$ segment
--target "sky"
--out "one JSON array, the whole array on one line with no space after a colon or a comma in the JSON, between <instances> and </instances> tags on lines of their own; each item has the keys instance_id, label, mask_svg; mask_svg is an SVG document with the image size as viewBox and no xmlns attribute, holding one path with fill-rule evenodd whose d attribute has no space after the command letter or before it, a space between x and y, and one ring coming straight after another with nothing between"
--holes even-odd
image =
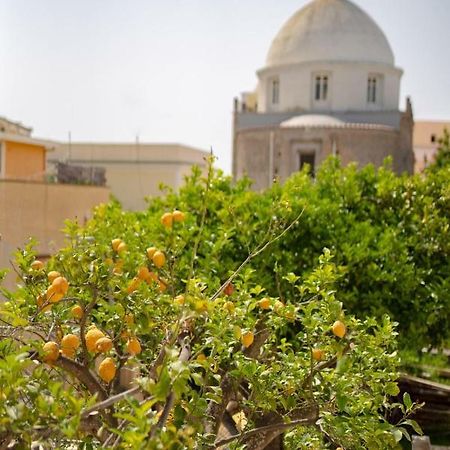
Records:
<instances>
[{"instance_id":1,"label":"sky","mask_svg":"<svg viewBox=\"0 0 450 450\"><path fill-rule=\"evenodd\" d=\"M232 106L234 97L256 86L256 70L263 67L270 43L286 20L308 1L301 0L0 0L0 115L32 127L35 137L67 141L70 132L72 141L129 142L177 142L207 150L212 148L218 159L218 166L229 172L231 167ZM396 57L396 64L405 71L402 83L400 106L404 107L406 96L411 96L416 119L450 120L450 0L353 0L374 19L386 34Z\"/></svg>"}]
</instances>

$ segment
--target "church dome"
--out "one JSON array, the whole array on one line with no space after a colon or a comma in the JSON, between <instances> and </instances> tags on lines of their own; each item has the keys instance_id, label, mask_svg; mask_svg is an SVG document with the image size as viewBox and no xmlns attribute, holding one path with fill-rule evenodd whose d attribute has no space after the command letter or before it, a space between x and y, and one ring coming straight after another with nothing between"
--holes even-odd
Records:
<instances>
[{"instance_id":1,"label":"church dome","mask_svg":"<svg viewBox=\"0 0 450 450\"><path fill-rule=\"evenodd\" d=\"M308 62L360 62L381 63L394 66L394 56L391 48L383 32L375 22L360 8L348 0L314 0L292 16L281 29L273 41L266 60L267 67Z\"/></svg>"}]
</instances>

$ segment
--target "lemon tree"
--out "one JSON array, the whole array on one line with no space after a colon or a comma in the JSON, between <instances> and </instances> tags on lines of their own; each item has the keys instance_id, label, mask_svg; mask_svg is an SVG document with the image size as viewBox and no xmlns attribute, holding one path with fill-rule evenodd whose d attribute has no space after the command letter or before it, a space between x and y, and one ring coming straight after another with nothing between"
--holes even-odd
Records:
<instances>
[{"instance_id":1,"label":"lemon tree","mask_svg":"<svg viewBox=\"0 0 450 450\"><path fill-rule=\"evenodd\" d=\"M395 449L417 424L409 418L416 405L393 404L388 401L399 393L396 383L399 359L396 347L396 326L386 314L376 318L356 318L345 310L337 288L345 270L330 250L323 250L310 270L281 270L283 254L288 263L291 257L279 249L302 223L304 211L293 213L291 202L282 199L274 207L271 196L251 193L245 181L233 187L227 179L210 171L207 180L194 173L181 194L150 202L147 212L125 213L115 202L97 207L87 225L66 224L67 246L45 263L37 261L32 242L17 254L18 289L1 293L8 299L0 308L0 447L28 448L34 442L53 448L195 449L222 448L255 450L283 445L287 448L344 448ZM390 410L395 406L405 413L399 422L389 423ZM266 270L275 248L278 255L269 278Z\"/></svg>"}]
</instances>

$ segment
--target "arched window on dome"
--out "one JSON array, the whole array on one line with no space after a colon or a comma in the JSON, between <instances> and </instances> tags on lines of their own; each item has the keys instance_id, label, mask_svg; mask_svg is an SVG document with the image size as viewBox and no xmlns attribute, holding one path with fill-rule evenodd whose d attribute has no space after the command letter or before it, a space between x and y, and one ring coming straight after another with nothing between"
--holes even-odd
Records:
<instances>
[{"instance_id":1,"label":"arched window on dome","mask_svg":"<svg viewBox=\"0 0 450 450\"><path fill-rule=\"evenodd\" d=\"M312 104L313 108L323 109L327 109L330 105L331 89L331 73L325 72L317 72L312 74Z\"/></svg>"},{"instance_id":2,"label":"arched window on dome","mask_svg":"<svg viewBox=\"0 0 450 450\"><path fill-rule=\"evenodd\" d=\"M271 95L271 103L274 105L278 105L280 100L280 82L278 77L270 79Z\"/></svg>"},{"instance_id":3,"label":"arched window on dome","mask_svg":"<svg viewBox=\"0 0 450 450\"><path fill-rule=\"evenodd\" d=\"M375 74L369 74L368 78L367 89L367 103L370 105L381 105L382 83L382 76Z\"/></svg>"},{"instance_id":4,"label":"arched window on dome","mask_svg":"<svg viewBox=\"0 0 450 450\"><path fill-rule=\"evenodd\" d=\"M316 75L315 78L315 100L318 101L322 101L327 100L328 94L328 75Z\"/></svg>"}]
</instances>

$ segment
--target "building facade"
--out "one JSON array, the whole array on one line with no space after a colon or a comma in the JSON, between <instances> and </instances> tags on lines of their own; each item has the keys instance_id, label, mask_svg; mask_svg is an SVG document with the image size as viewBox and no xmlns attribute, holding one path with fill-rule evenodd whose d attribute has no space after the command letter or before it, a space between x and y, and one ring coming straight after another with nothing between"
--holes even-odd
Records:
<instances>
[{"instance_id":1,"label":"building facade","mask_svg":"<svg viewBox=\"0 0 450 450\"><path fill-rule=\"evenodd\" d=\"M207 152L181 144L154 144L137 142L130 143L59 143L54 152L48 153L48 162L50 170L59 162L85 167L100 167L105 169L106 184L111 190L112 195L117 198L126 210L140 210L146 207L146 197L161 196L160 184L166 185L176 190L183 185L185 176L191 172L192 166L196 165L203 169L206 167L205 157L209 156Z\"/></svg>"},{"instance_id":2,"label":"building facade","mask_svg":"<svg viewBox=\"0 0 450 450\"><path fill-rule=\"evenodd\" d=\"M408 99L405 111L399 111L399 98L402 70L395 65L394 54L383 32L367 14L349 0L314 0L289 19L276 36L270 47L264 67L257 71L258 82L255 91L245 93L234 103L233 142L233 175L238 178L246 174L254 180L256 189L268 187L274 178L282 180L308 163L314 169L328 155L339 155L344 164L355 161L362 165L372 163L379 166L387 156L392 156L394 169L398 172L413 172L412 136L414 123L411 105Z\"/></svg>"},{"instance_id":3,"label":"building facade","mask_svg":"<svg viewBox=\"0 0 450 450\"><path fill-rule=\"evenodd\" d=\"M414 146L415 166L414 168L416 173L422 172L426 167L434 162L439 146L439 140L443 137L445 128L450 133L450 121L424 121L420 120L415 122L414 131Z\"/></svg>"},{"instance_id":4,"label":"building facade","mask_svg":"<svg viewBox=\"0 0 450 450\"><path fill-rule=\"evenodd\" d=\"M62 231L66 219L76 220L81 223L88 219L94 206L100 203L108 201L111 192L108 188L88 185L68 185L46 182L46 154L55 150L57 143L32 137L32 129L0 117L0 146L0 269L11 268L10 262L18 248L22 248L30 238L35 238L38 243L36 249L40 258L46 258L63 245L65 237ZM16 281L15 272L11 269L3 285L11 289Z\"/></svg>"}]
</instances>

